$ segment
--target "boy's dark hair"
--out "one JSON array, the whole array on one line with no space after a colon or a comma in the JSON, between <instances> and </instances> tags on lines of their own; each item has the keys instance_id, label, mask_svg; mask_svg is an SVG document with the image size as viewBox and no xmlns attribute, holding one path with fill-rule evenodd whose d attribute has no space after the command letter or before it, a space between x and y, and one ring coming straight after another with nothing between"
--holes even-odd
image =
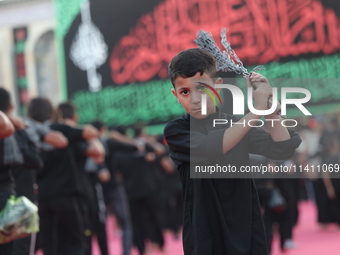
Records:
<instances>
[{"instance_id":1,"label":"boy's dark hair","mask_svg":"<svg viewBox=\"0 0 340 255\"><path fill-rule=\"evenodd\" d=\"M40 122L45 122L43 121L51 120L54 116L55 112L51 102L46 98L38 97L33 99L29 102L28 108L27 115L34 120Z\"/></svg>"},{"instance_id":2,"label":"boy's dark hair","mask_svg":"<svg viewBox=\"0 0 340 255\"><path fill-rule=\"evenodd\" d=\"M179 76L183 78L187 78L192 77L199 71L202 76L204 72L208 74L211 78L216 78L216 65L215 58L208 51L198 48L191 48L193 49L188 49L181 52L172 59L169 65L168 70L171 82L175 87L174 83L175 79Z\"/></svg>"},{"instance_id":3,"label":"boy's dark hair","mask_svg":"<svg viewBox=\"0 0 340 255\"><path fill-rule=\"evenodd\" d=\"M72 119L75 115L76 111L76 107L74 106L72 102L67 102L59 104L58 109L58 113L62 116L58 116L64 119Z\"/></svg>"},{"instance_id":4,"label":"boy's dark hair","mask_svg":"<svg viewBox=\"0 0 340 255\"><path fill-rule=\"evenodd\" d=\"M101 121L97 120L92 122L91 121L91 125L95 127L98 131L102 131L100 130L106 125Z\"/></svg>"},{"instance_id":5,"label":"boy's dark hair","mask_svg":"<svg viewBox=\"0 0 340 255\"><path fill-rule=\"evenodd\" d=\"M0 88L0 110L4 112L8 111L10 106L11 98L9 93L6 89L2 88Z\"/></svg>"}]
</instances>

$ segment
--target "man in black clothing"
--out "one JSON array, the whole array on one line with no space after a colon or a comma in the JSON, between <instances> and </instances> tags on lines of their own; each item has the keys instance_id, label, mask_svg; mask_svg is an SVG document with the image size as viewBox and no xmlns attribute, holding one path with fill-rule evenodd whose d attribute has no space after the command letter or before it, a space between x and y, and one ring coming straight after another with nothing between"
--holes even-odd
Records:
<instances>
[{"instance_id":1,"label":"man in black clothing","mask_svg":"<svg viewBox=\"0 0 340 255\"><path fill-rule=\"evenodd\" d=\"M39 150L39 152L48 150L52 150L55 148L63 148L67 146L68 142L66 138L59 132L50 130L48 126L38 122L30 118L30 114L34 115L37 111L41 113L41 109L37 109L34 105L39 106L35 103L45 99L39 98L33 98L28 106L28 117L24 118L25 123L29 126L25 130L32 141ZM13 168L12 172L15 182L15 190L18 196L24 196L37 205L37 193L36 172L21 165ZM19 239L14 241L12 255L33 255L36 247L36 232L28 237Z\"/></svg>"},{"instance_id":2,"label":"man in black clothing","mask_svg":"<svg viewBox=\"0 0 340 255\"><path fill-rule=\"evenodd\" d=\"M127 154L136 152L138 149L134 141L126 137L126 128L121 126L114 130L110 130L110 138L104 141L107 154L106 155L106 164L110 172L111 178L107 183L102 183L105 202L109 212L113 213L117 219L122 231L122 255L129 255L133 244L133 231L130 208L126 190L124 186L124 181L119 172L117 166L118 155L122 153L127 153Z\"/></svg>"},{"instance_id":3,"label":"man in black clothing","mask_svg":"<svg viewBox=\"0 0 340 255\"><path fill-rule=\"evenodd\" d=\"M159 221L156 214L155 206L156 202L154 198L154 194L156 186L152 174L151 169L145 158L146 156L143 152L137 151L133 152L121 151L116 154L115 165L116 163L116 169L123 174L124 182L128 197L133 227L133 240L134 244L138 249L141 255L145 253L145 240L149 238L155 243L162 247L164 242ZM154 231L151 236L147 229ZM147 221L150 224L146 224Z\"/></svg>"},{"instance_id":4,"label":"man in black clothing","mask_svg":"<svg viewBox=\"0 0 340 255\"><path fill-rule=\"evenodd\" d=\"M164 246L164 242L159 222L156 216L154 196L156 186L148 159L154 160L155 154L151 152L152 148L146 144L143 139L131 139L125 136L125 131L123 127L118 127L119 133L116 131L111 131L110 136L106 143L108 152L107 165L111 172L112 179L109 183L114 184L108 189L108 185L104 185L105 196L108 203L108 207L112 208L120 223L122 222L124 254L130 254L127 248L131 249L131 238L132 233L130 215L130 211L133 227L133 240L134 244L138 249L140 254L144 254L145 250L144 240L149 238L151 242L155 243L160 247ZM122 175L123 183L117 178L118 173Z\"/></svg>"},{"instance_id":5,"label":"man in black clothing","mask_svg":"<svg viewBox=\"0 0 340 255\"><path fill-rule=\"evenodd\" d=\"M72 146L75 157L76 166L80 175L78 181L81 187L81 196L79 200L80 208L83 216L83 220L85 225L85 234L84 236L86 244L86 254L92 254L92 234L94 230L93 220L97 212L97 208L96 204L95 193L92 187L90 178L89 174L85 170L85 165L88 158L92 158L98 164L103 163L105 155L104 149L102 145L97 138L90 141L77 142L71 145ZM70 102L60 103L57 109L58 116L58 120L63 122L68 125L72 127L76 127L78 119L75 106ZM104 247L107 249L103 249L102 255L108 254L108 248Z\"/></svg>"},{"instance_id":6,"label":"man in black clothing","mask_svg":"<svg viewBox=\"0 0 340 255\"><path fill-rule=\"evenodd\" d=\"M333 207L331 212L335 222L337 223L339 231L340 229L340 185L339 172L335 169L340 163L340 144L336 133L334 132L326 138L326 142L327 146L326 148L328 153L323 163L329 167L329 172L322 173L323 177L323 181L325 185L328 197L333 202ZM334 165L334 170L330 168Z\"/></svg>"},{"instance_id":7,"label":"man in black clothing","mask_svg":"<svg viewBox=\"0 0 340 255\"><path fill-rule=\"evenodd\" d=\"M84 225L79 202L83 193L82 175L78 168L75 158L74 144L90 140L98 137L98 132L91 126L86 126L83 128L76 128L65 124L57 123L53 123L49 128L61 132L68 140L68 147L54 150L43 153L44 161L44 166L37 176L39 188L39 211L41 223L41 229L42 245L45 255L53 254L78 255L84 255L86 247L84 240Z\"/></svg>"},{"instance_id":8,"label":"man in black clothing","mask_svg":"<svg viewBox=\"0 0 340 255\"><path fill-rule=\"evenodd\" d=\"M42 162L35 144L30 139L25 130L26 126L20 118L13 117L12 114L14 107L11 101L9 92L2 88L0 88L0 111L7 115L5 117L0 115L3 122L3 128L7 129L3 136L4 139L0 139L0 212L4 207L9 197L15 193L14 188L14 183L11 171L15 165L21 165L28 169L38 169L42 166ZM0 254L10 255L13 250L13 242L7 243L9 244L0 245ZM9 136L13 126L15 129L15 133ZM12 126L8 124L8 118L11 122Z\"/></svg>"},{"instance_id":9,"label":"man in black clothing","mask_svg":"<svg viewBox=\"0 0 340 255\"><path fill-rule=\"evenodd\" d=\"M24 129L18 129L19 127L15 124L16 130L13 136L15 140L19 147L20 153L23 157L23 162L13 162L9 164L4 164L5 151L7 146L5 141L2 139L0 139L0 158L1 156L0 165L0 211L3 209L7 201L10 196L15 194L19 196L23 194L16 194L14 187L14 182L12 174L12 170L18 167L23 167L28 171L32 170L36 170L42 167L42 161L39 155L38 149L36 148L34 143L30 140L26 133ZM10 252L14 252L15 245L17 241L25 239L30 239L30 236L22 239L15 240L15 241L5 245L0 245L0 255L4 254L8 255L13 254ZM7 247L11 247L10 249Z\"/></svg>"},{"instance_id":10,"label":"man in black clothing","mask_svg":"<svg viewBox=\"0 0 340 255\"><path fill-rule=\"evenodd\" d=\"M270 158L279 159L284 159L292 157L301 140L295 132L289 131L281 125L281 121L274 122L273 127L269 127L270 134L259 128L252 128L246 125L235 125L231 126L219 125L213 128L213 119L227 119L230 125L231 119L234 123L238 120L233 116L227 115L219 111L211 98L207 96L207 115L201 114L201 94L210 87L197 83L191 83L190 78L203 78L204 83L211 86L223 82L221 78L216 78L216 66L214 57L209 53L200 49L190 49L182 52L173 58L169 66L170 78L174 87L172 92L188 113L179 118L169 122L164 129L164 134L170 150L170 155L177 165L182 185L184 209L183 243L185 255L268 255L266 244L263 222L255 186L252 179L194 179L190 178L190 163L209 161L223 166L234 165L238 170L242 166L249 165L249 153L260 154ZM253 92L255 110L268 110L268 98L273 93L267 78L253 72L250 77L246 77L248 87L251 88L250 80L260 86ZM246 123L250 120L258 119L262 117L249 112L241 121ZM269 119L281 119L277 114L264 116Z\"/></svg>"},{"instance_id":11,"label":"man in black clothing","mask_svg":"<svg viewBox=\"0 0 340 255\"><path fill-rule=\"evenodd\" d=\"M138 164L142 169L146 169L149 180L149 184L153 190L152 194L145 198L150 201L149 205L145 204L146 206L143 210L147 209L153 213L145 213L145 216L141 219L145 227L145 239L149 239L154 247L155 249L164 250L164 244L163 229L164 223L163 219L165 213L163 212L165 201L165 195L163 191L165 185L162 174L163 170L160 164L161 157L165 154L166 151L164 146L159 143L154 136L147 135L145 128L142 124L137 124L134 128L136 142L143 148L145 161L142 161L142 165ZM131 213L134 214L143 209L143 207L133 209L132 202L136 202L130 199ZM148 216L153 215L152 218Z\"/></svg>"}]
</instances>

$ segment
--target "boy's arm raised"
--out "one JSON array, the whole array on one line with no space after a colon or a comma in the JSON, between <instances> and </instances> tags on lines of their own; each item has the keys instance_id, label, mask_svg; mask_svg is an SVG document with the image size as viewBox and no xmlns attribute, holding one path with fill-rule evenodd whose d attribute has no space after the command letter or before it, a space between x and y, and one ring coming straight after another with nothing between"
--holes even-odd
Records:
<instances>
[{"instance_id":1,"label":"boy's arm raised","mask_svg":"<svg viewBox=\"0 0 340 255\"><path fill-rule=\"evenodd\" d=\"M301 141L298 136L294 138L293 142L290 141L291 135L286 128L274 126L270 134L259 128L253 128L248 125L235 125L226 129L213 130L205 134L190 129L183 120L176 120L168 123L165 128L164 133L167 142L171 151L170 154L177 164L184 162L203 162L210 159L218 158L222 156L233 148L251 131L248 137L249 145L249 152L264 155L271 158L281 158L276 155L282 153L283 158L289 158ZM268 110L268 99L272 94L272 90L266 78L261 75L252 75L252 82L257 82L261 83L253 93L254 101L254 107L258 110ZM238 122L248 123L251 120L259 119L263 116L256 115L252 113L249 113ZM247 76L247 87L251 86ZM281 153L275 153L279 151Z\"/></svg>"},{"instance_id":2,"label":"boy's arm raised","mask_svg":"<svg viewBox=\"0 0 340 255\"><path fill-rule=\"evenodd\" d=\"M267 157L273 159L277 159L279 160L291 158L294 154L296 148L301 144L301 139L295 131L289 130L281 124L281 117L275 114L271 114L266 116L267 121L271 120L268 126L269 134L261 128L251 128L250 132L247 134L248 148L249 153L259 154ZM260 96L256 94L258 89L262 87L266 91L268 92L273 89L271 88L267 79L263 76L259 74L253 74L252 77L252 82L257 82L261 85L253 92L255 104L255 108L259 110L266 110L268 107L268 97L266 100L264 95L261 90ZM246 77L248 87L251 86L248 77ZM260 104L256 104L256 100L259 100L258 96L262 97L260 98Z\"/></svg>"},{"instance_id":3,"label":"boy's arm raised","mask_svg":"<svg viewBox=\"0 0 340 255\"><path fill-rule=\"evenodd\" d=\"M263 76L254 72L250 78L245 76L247 87L252 88L250 81L255 82L259 84L257 88L253 93L254 105L255 109L260 110L268 110L268 99L272 94L272 88L269 84L268 80ZM223 153L227 153L229 151L248 133L252 126L246 125L235 125L225 130L223 137ZM249 113L238 122L248 123L249 120L259 119L263 116L256 115L252 113ZM285 140L290 138L288 131L286 130L288 136L284 135L281 136L276 134L277 138L280 138Z\"/></svg>"},{"instance_id":4,"label":"boy's arm raised","mask_svg":"<svg viewBox=\"0 0 340 255\"><path fill-rule=\"evenodd\" d=\"M224 132L222 144L223 144L223 153L227 153L229 151L239 143L244 136L248 133L251 128L249 125L234 125L231 127L226 129ZM253 114L254 113L248 113L246 116L239 120L239 122L246 123L250 120L259 119L261 118L261 116Z\"/></svg>"},{"instance_id":5,"label":"boy's arm raised","mask_svg":"<svg viewBox=\"0 0 340 255\"><path fill-rule=\"evenodd\" d=\"M281 120L282 120L280 116L276 114L271 114L264 117L268 120L268 119L272 120L272 124L268 126L269 133L270 133L273 140L274 141L282 141L287 140L291 138L287 128L282 125L281 124ZM251 82L259 84L266 87L269 90L267 91L272 90L269 83L268 79L262 75L257 73L253 73L251 78ZM248 87L252 87L250 83L250 81L249 77L246 77L247 88ZM261 106L268 106L268 98L266 102L265 100L265 105ZM255 90L254 95L256 92Z\"/></svg>"},{"instance_id":6,"label":"boy's arm raised","mask_svg":"<svg viewBox=\"0 0 340 255\"><path fill-rule=\"evenodd\" d=\"M179 162L189 162L196 161L198 162L221 157L239 143L242 138L248 133L251 127L247 125L235 125L226 129L213 130L205 134L191 130L179 121L174 121L167 124L164 131L165 137L171 150L171 157ZM261 84L255 92L253 93L255 102L255 108L259 110L265 109L266 111L268 99L272 92L271 87L267 84ZM252 113L249 113L238 122L247 122L250 120L259 119L263 116L259 116Z\"/></svg>"}]
</instances>

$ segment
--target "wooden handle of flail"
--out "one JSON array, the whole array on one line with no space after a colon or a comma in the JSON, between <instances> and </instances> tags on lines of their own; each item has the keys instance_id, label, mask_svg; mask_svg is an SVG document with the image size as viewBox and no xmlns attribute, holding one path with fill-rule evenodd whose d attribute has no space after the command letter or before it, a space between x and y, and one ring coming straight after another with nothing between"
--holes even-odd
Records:
<instances>
[{"instance_id":1,"label":"wooden handle of flail","mask_svg":"<svg viewBox=\"0 0 340 255\"><path fill-rule=\"evenodd\" d=\"M286 116L282 115L281 112L281 106L279 102L278 101L278 105L276 110L275 111L276 114L281 116L282 118L286 118ZM268 99L268 109L270 109L272 105L273 101L273 99L271 95ZM255 90L256 90L259 84L259 83L256 82L254 83L250 81L252 86L254 89Z\"/></svg>"}]
</instances>

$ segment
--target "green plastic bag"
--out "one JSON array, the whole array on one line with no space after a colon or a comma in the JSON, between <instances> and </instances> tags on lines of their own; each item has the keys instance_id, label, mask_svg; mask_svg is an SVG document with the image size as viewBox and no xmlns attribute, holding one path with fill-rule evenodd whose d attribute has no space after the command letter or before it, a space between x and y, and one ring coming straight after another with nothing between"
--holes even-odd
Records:
<instances>
[{"instance_id":1,"label":"green plastic bag","mask_svg":"<svg viewBox=\"0 0 340 255\"><path fill-rule=\"evenodd\" d=\"M24 196L17 197L11 196L7 201L6 205L0 213L0 244L8 243L16 239L25 237L31 234L39 231L39 221L38 210L37 206Z\"/></svg>"}]
</instances>

